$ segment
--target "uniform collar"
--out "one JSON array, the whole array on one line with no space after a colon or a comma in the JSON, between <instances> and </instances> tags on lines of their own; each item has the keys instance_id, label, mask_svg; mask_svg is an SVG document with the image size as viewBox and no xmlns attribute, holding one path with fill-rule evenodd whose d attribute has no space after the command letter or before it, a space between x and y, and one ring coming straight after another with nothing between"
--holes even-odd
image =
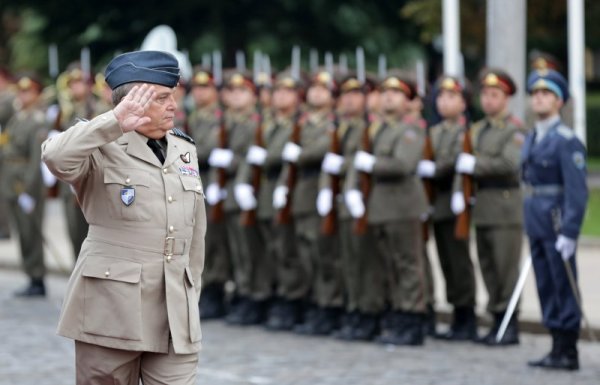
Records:
<instances>
[{"instance_id":1,"label":"uniform collar","mask_svg":"<svg viewBox=\"0 0 600 385\"><path fill-rule=\"evenodd\" d=\"M165 138L167 142L165 163L162 165L156 156L147 144L148 138L134 131L125 134L120 138L118 139L118 143L126 146L126 152L130 155L158 167L166 167L173 163L178 157L177 141L170 137L172 135L168 134Z\"/></svg>"},{"instance_id":2,"label":"uniform collar","mask_svg":"<svg viewBox=\"0 0 600 385\"><path fill-rule=\"evenodd\" d=\"M535 142L538 143L547 135L550 130L560 122L560 115L557 114L548 118L544 120L538 121L535 122L535 136L536 134Z\"/></svg>"}]
</instances>

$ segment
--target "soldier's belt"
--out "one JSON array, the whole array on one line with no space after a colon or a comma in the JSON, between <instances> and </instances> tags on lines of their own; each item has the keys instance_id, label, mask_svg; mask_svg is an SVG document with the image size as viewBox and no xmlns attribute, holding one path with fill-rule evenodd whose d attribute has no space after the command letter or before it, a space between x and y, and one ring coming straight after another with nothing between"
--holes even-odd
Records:
<instances>
[{"instance_id":1,"label":"soldier's belt","mask_svg":"<svg viewBox=\"0 0 600 385\"><path fill-rule=\"evenodd\" d=\"M540 196L555 196L563 194L564 189L562 185L548 184L550 185L531 185L527 184L523 186L523 192L525 197Z\"/></svg>"},{"instance_id":2,"label":"soldier's belt","mask_svg":"<svg viewBox=\"0 0 600 385\"><path fill-rule=\"evenodd\" d=\"M144 251L158 253L166 256L181 255L186 253L187 239L169 237L165 237L165 233L157 234L157 231L153 229L122 229L124 228L117 229L109 228L96 225L90 225L88 235L90 239L104 242L114 245Z\"/></svg>"}]
</instances>

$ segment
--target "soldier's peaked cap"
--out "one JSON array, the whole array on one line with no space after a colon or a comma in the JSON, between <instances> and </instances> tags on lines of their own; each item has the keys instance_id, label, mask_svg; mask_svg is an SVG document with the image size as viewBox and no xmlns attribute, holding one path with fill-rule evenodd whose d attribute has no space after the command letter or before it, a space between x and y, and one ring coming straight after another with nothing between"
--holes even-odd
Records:
<instances>
[{"instance_id":1,"label":"soldier's peaked cap","mask_svg":"<svg viewBox=\"0 0 600 385\"><path fill-rule=\"evenodd\" d=\"M180 71L177 59L170 53L159 51L135 51L122 54L114 58L108 65L105 72L106 80L111 89L127 83L138 82L157 84L172 88L176 86L180 78Z\"/></svg>"},{"instance_id":2,"label":"soldier's peaked cap","mask_svg":"<svg viewBox=\"0 0 600 385\"><path fill-rule=\"evenodd\" d=\"M567 80L558 72L550 69L546 69L533 71L528 77L527 82L527 89L528 93L533 93L534 90L545 89L550 91L557 95L564 103L570 98Z\"/></svg>"}]
</instances>

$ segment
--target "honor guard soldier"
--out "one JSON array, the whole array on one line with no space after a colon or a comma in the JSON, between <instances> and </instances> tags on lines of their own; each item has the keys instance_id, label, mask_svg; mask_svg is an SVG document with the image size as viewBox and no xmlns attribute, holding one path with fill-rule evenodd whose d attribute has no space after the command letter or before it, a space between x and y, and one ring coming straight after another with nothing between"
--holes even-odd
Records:
<instances>
[{"instance_id":1,"label":"honor guard soldier","mask_svg":"<svg viewBox=\"0 0 600 385\"><path fill-rule=\"evenodd\" d=\"M195 384L201 336L198 305L204 257L204 238L206 227L206 215L195 147L192 139L173 126L176 104L172 93L179 79L178 62L173 55L158 51L137 51L119 55L110 62L106 70L106 80L113 90L114 109L86 122L81 122L45 142L42 147L44 161L57 177L73 186L90 228L70 280L59 320L58 334L75 340L76 380L78 384L139 383Z\"/></svg>"},{"instance_id":2,"label":"honor guard soldier","mask_svg":"<svg viewBox=\"0 0 600 385\"><path fill-rule=\"evenodd\" d=\"M384 259L386 275L385 286L387 291L384 299L389 302L391 312L381 321L381 334L376 338L379 343L398 345L422 345L424 341L424 328L427 305L427 283L423 247L421 218L427 209L422 183L416 173L418 163L421 158L424 141L424 130L417 126L404 123L404 118L409 109L408 102L416 93L409 83L391 72L380 84L383 121L379 124L370 126L368 133L369 142L367 147L363 144L355 156L351 173L348 177L349 188L345 195L345 200L352 216L358 219L365 218L375 238L374 245ZM370 185L367 198L358 179L365 174Z\"/></svg>"},{"instance_id":3,"label":"honor guard soldier","mask_svg":"<svg viewBox=\"0 0 600 385\"><path fill-rule=\"evenodd\" d=\"M22 257L22 266L30 281L27 287L15 294L22 297L45 296L46 292L44 282L46 270L44 262L42 224L44 211L45 193L45 188L42 182L41 167L41 154L40 147L47 134L44 107L42 103L41 94L43 86L38 77L31 72L18 77L16 99L18 107L13 116L3 128L2 133L4 139L0 148L0 157L4 163L0 177L0 192L8 207L9 215L18 233Z\"/></svg>"},{"instance_id":4,"label":"honor guard soldier","mask_svg":"<svg viewBox=\"0 0 600 385\"><path fill-rule=\"evenodd\" d=\"M525 134L520 122L510 114L508 109L510 97L516 92L516 87L511 77L501 70L490 69L483 73L479 83L481 105L486 118L474 124L468 133L474 150L472 154L463 152L458 156L456 164L456 173L473 176L476 194L472 217L475 226L477 249L482 274L489 297L487 309L493 316L493 325L488 334L478 340L486 345L504 345L519 343L517 312L512 316L502 340L496 342L496 335L501 323L518 276L522 244L522 197L519 181L519 160ZM451 204L452 210L457 216L465 210L465 199L459 183L461 176L457 174Z\"/></svg>"},{"instance_id":5,"label":"honor guard soldier","mask_svg":"<svg viewBox=\"0 0 600 385\"><path fill-rule=\"evenodd\" d=\"M530 74L526 87L531 97L531 107L537 118L534 129L527 137L522 153L522 177L525 184L524 214L526 231L529 238L532 262L535 273L544 326L549 329L552 337L552 350L540 360L528 362L530 366L554 369L577 370L579 366L577 347L582 312L579 305L576 282L576 247L588 199L588 192L586 179L585 148L572 129L563 123L560 114L560 109L569 98L568 85L563 76L552 70L539 70Z\"/></svg>"},{"instance_id":6,"label":"honor guard soldier","mask_svg":"<svg viewBox=\"0 0 600 385\"><path fill-rule=\"evenodd\" d=\"M251 79L244 73L235 71L231 74L227 80L225 85L228 90L227 104L229 108L227 119L221 122L218 134L217 147L211 151L208 162L212 169L210 178L211 182L207 189L207 200L210 205L211 220L214 220L220 205L222 205L223 216L230 252L233 276L236 287L236 296L226 320L230 324L247 324L251 318L261 318L264 310L264 303L252 300L252 254L247 245L246 235L240 221L241 210L235 199L234 193L235 177L250 145L258 122L254 117L256 113L256 89Z\"/></svg>"},{"instance_id":7,"label":"honor guard soldier","mask_svg":"<svg viewBox=\"0 0 600 385\"><path fill-rule=\"evenodd\" d=\"M196 144L200 176L204 185L209 185L210 167L208 161L211 151L217 147L218 136L223 112L219 105L219 95L211 72L200 68L194 75L190 82L191 87L190 93L194 101L194 108L189 116L188 125L189 134L194 140ZM224 317L226 311L225 285L231 278L231 265L225 225L224 221L210 221L205 238L206 250L205 266L203 271L202 292L199 305L201 319L212 319Z\"/></svg>"},{"instance_id":8,"label":"honor guard soldier","mask_svg":"<svg viewBox=\"0 0 600 385\"><path fill-rule=\"evenodd\" d=\"M299 297L304 299L308 306L304 313L302 323L295 327L295 331L304 334L329 334L337 325L342 298L342 294L331 289L330 282L326 280L324 268L330 269L332 266L326 266L321 243L323 239L320 230L321 219L318 213L316 204L319 187L321 164L330 144L328 133L332 123L331 115L335 99L336 85L332 74L327 71L320 71L313 76L308 87L306 96L307 106L306 115L301 118L283 149L282 156L286 163L273 194L273 204L276 210L282 210L289 204L295 228L295 242L300 263L304 266L304 277L299 281L303 284L298 289ZM295 170L296 177L293 185L288 184L290 170Z\"/></svg>"},{"instance_id":9,"label":"honor guard soldier","mask_svg":"<svg viewBox=\"0 0 600 385\"><path fill-rule=\"evenodd\" d=\"M428 129L433 149L433 160L420 160L417 170L418 175L431 181L433 187L432 218L435 241L442 270L446 285L446 296L448 303L453 306L453 319L449 331L438 336L445 339L459 341L476 339L477 327L475 312L475 278L473 265L470 257L468 240L455 238L455 226L456 218L450 207L456 160L461 150L466 122L465 113L468 107L468 90L456 78L449 76L441 76L434 86L435 109L443 121Z\"/></svg>"},{"instance_id":10,"label":"honor guard soldier","mask_svg":"<svg viewBox=\"0 0 600 385\"><path fill-rule=\"evenodd\" d=\"M6 68L0 67L0 147L8 140L8 135L4 134L7 124L14 112L14 105L15 95L13 82L11 74ZM8 209L5 200L0 195L0 239L6 239L10 237L10 233ZM0 155L0 176L2 173L2 158Z\"/></svg>"},{"instance_id":11,"label":"honor guard soldier","mask_svg":"<svg viewBox=\"0 0 600 385\"><path fill-rule=\"evenodd\" d=\"M379 317L385 308L383 284L384 280L384 272L382 260L372 248L373 238L370 232L360 235L354 234L354 220L343 201L332 196L334 190L338 190L343 195L346 177L352 165L356 151L360 150L361 140L372 119L367 111L367 95L375 87L374 83L368 81L361 83L355 73L345 76L340 82L340 93L338 105L338 125L334 133L339 143L337 153L333 152L333 145L326 155L322 164L321 187L317 201L318 213L325 218L335 209L337 224L337 235L339 244L340 264L343 277L345 297L345 311L340 329L334 333L334 337L345 340L371 340L379 332Z\"/></svg>"}]
</instances>

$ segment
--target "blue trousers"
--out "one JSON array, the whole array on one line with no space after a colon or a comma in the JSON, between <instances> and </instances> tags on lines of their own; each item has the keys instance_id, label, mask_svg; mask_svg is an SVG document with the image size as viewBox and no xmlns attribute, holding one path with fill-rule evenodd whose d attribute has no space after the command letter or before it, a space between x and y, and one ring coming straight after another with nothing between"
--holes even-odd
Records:
<instances>
[{"instance_id":1,"label":"blue trousers","mask_svg":"<svg viewBox=\"0 0 600 385\"><path fill-rule=\"evenodd\" d=\"M530 239L530 246L533 266L535 273L538 292L543 318L544 327L566 331L579 332L581 321L581 313L576 300L568 278L566 267L560 254L555 250L555 243L556 239L543 238L539 239ZM575 256L568 260L576 280L577 274Z\"/></svg>"}]
</instances>

